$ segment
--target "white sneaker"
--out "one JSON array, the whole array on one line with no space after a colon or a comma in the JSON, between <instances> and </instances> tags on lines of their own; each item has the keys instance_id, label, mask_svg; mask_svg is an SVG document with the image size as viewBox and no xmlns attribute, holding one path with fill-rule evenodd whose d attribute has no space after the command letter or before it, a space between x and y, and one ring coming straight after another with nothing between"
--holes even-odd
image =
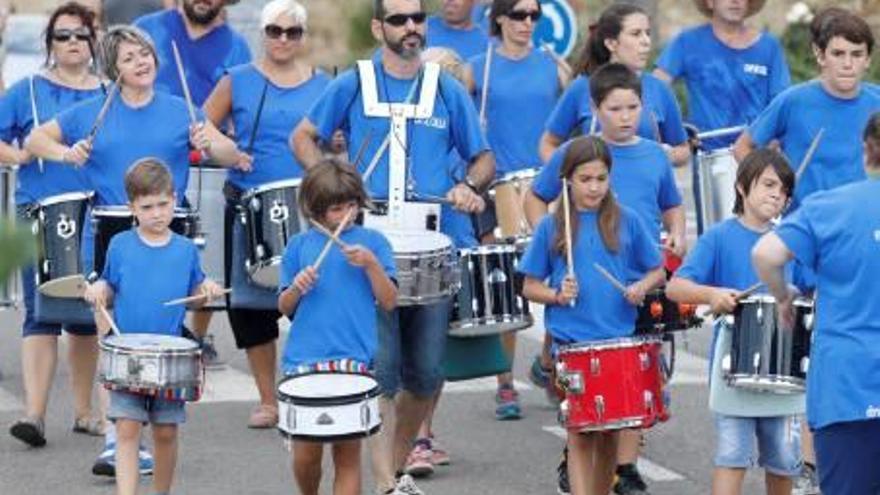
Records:
<instances>
[{"instance_id":1,"label":"white sneaker","mask_svg":"<svg viewBox=\"0 0 880 495\"><path fill-rule=\"evenodd\" d=\"M403 474L397 481L397 483L392 495L426 495L416 485L412 477L408 474Z\"/></svg>"}]
</instances>

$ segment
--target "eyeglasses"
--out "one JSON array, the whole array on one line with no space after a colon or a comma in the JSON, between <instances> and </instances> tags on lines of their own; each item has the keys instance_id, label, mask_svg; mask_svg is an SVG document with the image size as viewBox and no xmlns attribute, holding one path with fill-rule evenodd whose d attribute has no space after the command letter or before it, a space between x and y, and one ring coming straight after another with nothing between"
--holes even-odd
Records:
<instances>
[{"instance_id":1,"label":"eyeglasses","mask_svg":"<svg viewBox=\"0 0 880 495\"><path fill-rule=\"evenodd\" d=\"M427 15L425 12L417 12L409 14L395 14L385 17L384 22L396 27L401 27L407 24L408 20L412 20L414 24L420 25L425 22Z\"/></svg>"},{"instance_id":2,"label":"eyeglasses","mask_svg":"<svg viewBox=\"0 0 880 495\"><path fill-rule=\"evenodd\" d=\"M529 17L533 23L538 21L541 18L542 14L540 10L531 11L523 10L514 10L506 14L507 17L514 21L521 22L525 21Z\"/></svg>"},{"instance_id":3,"label":"eyeglasses","mask_svg":"<svg viewBox=\"0 0 880 495\"><path fill-rule=\"evenodd\" d=\"M301 26L293 26L285 28L272 24L265 26L264 31L266 36L271 39L280 39L284 34L288 40L295 41L299 40L303 37L305 29Z\"/></svg>"},{"instance_id":4,"label":"eyeglasses","mask_svg":"<svg viewBox=\"0 0 880 495\"><path fill-rule=\"evenodd\" d=\"M72 39L79 41L87 41L91 39L91 34L87 28L67 29L63 28L54 30L52 34L52 40L59 42L66 42Z\"/></svg>"}]
</instances>

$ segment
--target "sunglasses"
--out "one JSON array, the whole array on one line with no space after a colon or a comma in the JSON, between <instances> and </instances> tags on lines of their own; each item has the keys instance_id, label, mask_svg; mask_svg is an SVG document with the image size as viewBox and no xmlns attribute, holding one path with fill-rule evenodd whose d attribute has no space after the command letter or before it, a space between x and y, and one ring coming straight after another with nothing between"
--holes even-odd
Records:
<instances>
[{"instance_id":1,"label":"sunglasses","mask_svg":"<svg viewBox=\"0 0 880 495\"><path fill-rule=\"evenodd\" d=\"M87 41L91 39L91 34L87 28L67 29L55 29L52 34L52 40L59 42L66 42L72 39L79 41Z\"/></svg>"},{"instance_id":2,"label":"sunglasses","mask_svg":"<svg viewBox=\"0 0 880 495\"><path fill-rule=\"evenodd\" d=\"M514 10L506 14L507 17L514 21L521 22L525 21L528 18L530 18L532 22L537 22L541 18L542 14L540 10L531 11L521 10Z\"/></svg>"},{"instance_id":3,"label":"sunglasses","mask_svg":"<svg viewBox=\"0 0 880 495\"><path fill-rule=\"evenodd\" d=\"M293 26L285 28L272 24L265 26L264 31L266 36L271 39L280 39L284 34L288 40L296 41L301 39L304 34L304 28L301 26Z\"/></svg>"},{"instance_id":4,"label":"sunglasses","mask_svg":"<svg viewBox=\"0 0 880 495\"><path fill-rule=\"evenodd\" d=\"M420 25L425 22L427 15L425 12L417 12L409 14L395 14L385 17L384 22L396 27L401 27L407 24L408 20L412 20L414 24Z\"/></svg>"}]
</instances>

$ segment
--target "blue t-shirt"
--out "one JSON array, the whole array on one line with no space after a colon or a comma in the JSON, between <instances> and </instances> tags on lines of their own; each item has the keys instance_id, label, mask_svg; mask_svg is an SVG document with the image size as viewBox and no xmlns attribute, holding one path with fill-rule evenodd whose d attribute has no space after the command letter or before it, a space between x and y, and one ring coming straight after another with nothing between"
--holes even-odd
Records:
<instances>
[{"instance_id":1,"label":"blue t-shirt","mask_svg":"<svg viewBox=\"0 0 880 495\"><path fill-rule=\"evenodd\" d=\"M266 78L253 64L246 64L229 69L232 95L232 116L238 149L253 156L253 171L247 172L231 169L228 173L230 182L242 189L253 188L269 182L299 177L303 176L303 169L290 150L288 142L291 132L305 115L312 104L321 94L331 79L322 72L317 72L310 78L293 87L279 87ZM260 120L256 124L256 117L262 98L263 104ZM254 138L254 126L258 129ZM253 141L253 151L249 149Z\"/></svg>"},{"instance_id":2,"label":"blue t-shirt","mask_svg":"<svg viewBox=\"0 0 880 495\"><path fill-rule=\"evenodd\" d=\"M778 236L800 262L816 271L817 293L810 362L807 384L807 417L812 429L820 428L836 423L880 418L880 306L876 302L880 269L880 181L872 179L851 184L829 191L818 192L806 199L798 210L784 220L776 229Z\"/></svg>"},{"instance_id":3,"label":"blue t-shirt","mask_svg":"<svg viewBox=\"0 0 880 495\"><path fill-rule=\"evenodd\" d=\"M636 143L628 145L618 145L606 142L612 157L611 178L611 189L620 203L634 210L641 218L655 242L659 242L662 222L662 212L682 204L682 199L675 181L672 165L662 147L653 141L640 138ZM561 192L562 182L559 176L566 152L572 141L568 141L557 149L532 184L533 193L547 203L554 201Z\"/></svg>"},{"instance_id":4,"label":"blue t-shirt","mask_svg":"<svg viewBox=\"0 0 880 495\"><path fill-rule=\"evenodd\" d=\"M629 336L633 333L637 310L594 266L596 262L620 280L626 280L629 273L644 273L660 266L661 260L656 241L648 232L639 217L628 208L621 206L618 253L612 253L605 246L599 234L596 211L583 211L578 214L577 235L573 246L575 274L580 289L575 306L545 305L544 321L547 329L556 341L563 344L576 343ZM547 282L550 287L558 289L567 273L566 256L556 251L553 245L556 232L555 218L549 214L540 221L517 270L530 277Z\"/></svg>"},{"instance_id":5,"label":"blue t-shirt","mask_svg":"<svg viewBox=\"0 0 880 495\"><path fill-rule=\"evenodd\" d=\"M687 138L683 125L681 114L675 95L667 84L647 72L642 72L640 77L642 85L642 109L637 134L642 137L674 146L685 142ZM572 81L559 100L546 122L545 130L563 140L568 139L576 130L589 135L593 117L590 105L591 100L588 75L581 75ZM601 128L597 120L594 131L598 132Z\"/></svg>"},{"instance_id":6,"label":"blue t-shirt","mask_svg":"<svg viewBox=\"0 0 880 495\"><path fill-rule=\"evenodd\" d=\"M749 133L757 146L764 146L772 140L778 140L793 169L798 168L813 140L820 130L825 129L814 154L796 184L793 199L794 207L815 191L831 189L841 185L864 179L862 133L871 115L880 109L880 95L870 91L861 91L854 99L842 99L829 94L818 80L814 80L792 87L778 96L749 128Z\"/></svg>"},{"instance_id":7,"label":"blue t-shirt","mask_svg":"<svg viewBox=\"0 0 880 495\"><path fill-rule=\"evenodd\" d=\"M519 60L510 59L496 50L492 54L489 71L489 85L485 110L488 141L495 155L496 165L496 176L502 176L508 173L541 166L542 162L538 154L539 141L543 130L542 126L556 102L560 89L557 66L553 58L540 49L535 48L526 56ZM468 61L473 70L475 87L474 98L477 109L481 105L487 53L482 53Z\"/></svg>"},{"instance_id":8,"label":"blue t-shirt","mask_svg":"<svg viewBox=\"0 0 880 495\"><path fill-rule=\"evenodd\" d=\"M683 31L666 46L657 62L657 66L675 79L684 78L687 90L690 121L703 131L750 124L776 95L782 92L791 82L789 70L781 43L766 31L749 47L742 49L731 48L720 41L715 35L710 23ZM703 142L710 150L731 145L737 136L724 137Z\"/></svg>"},{"instance_id":9,"label":"blue t-shirt","mask_svg":"<svg viewBox=\"0 0 880 495\"><path fill-rule=\"evenodd\" d=\"M117 93L94 140L91 154L83 169L91 187L94 191L97 205L119 205L129 203L124 186L124 175L133 162L146 157L155 157L163 161L171 170L178 201L183 201L187 185L189 164L189 130L190 122L187 106L183 99L161 92L155 92L150 102L140 108L131 108ZM103 96L85 101L62 112L56 117L62 133L63 143L70 145L86 138L104 102Z\"/></svg>"},{"instance_id":10,"label":"blue t-shirt","mask_svg":"<svg viewBox=\"0 0 880 495\"><path fill-rule=\"evenodd\" d=\"M50 196L76 191L83 191L89 189L89 185L83 172L70 165L44 160L44 168L41 174L37 159L21 165L18 171L15 198L16 204L26 204L36 202ZM14 84L0 99L0 139L9 144L17 141L22 144L34 126L31 95L30 78L25 78ZM101 95L103 91L99 88L91 90L80 90L61 85L36 74L33 78L34 92L38 122L42 124L52 120L59 112L84 100Z\"/></svg>"},{"instance_id":11,"label":"blue t-shirt","mask_svg":"<svg viewBox=\"0 0 880 495\"><path fill-rule=\"evenodd\" d=\"M289 372L299 366L340 359L352 359L365 364L371 364L377 347L376 299L364 268L351 265L338 247L333 245L318 270L318 279L313 288L302 297L293 316L289 335L282 357L282 369ZM328 239L324 235L312 229L291 238L283 254L279 291L286 289L301 270L315 262ZM392 249L389 242L379 231L352 225L340 234L341 241L350 244L359 244L372 251L389 277L395 278L395 266Z\"/></svg>"},{"instance_id":12,"label":"blue t-shirt","mask_svg":"<svg viewBox=\"0 0 880 495\"><path fill-rule=\"evenodd\" d=\"M200 108L228 68L250 62L252 57L246 40L224 23L199 38L191 39L186 29L185 22L180 11L168 9L146 15L135 20L134 25L146 31L152 37L159 59L159 63L156 84L156 88L183 98L183 93L172 49L172 40L177 44L194 104Z\"/></svg>"},{"instance_id":13,"label":"blue t-shirt","mask_svg":"<svg viewBox=\"0 0 880 495\"><path fill-rule=\"evenodd\" d=\"M431 47L444 47L455 51L464 61L487 50L489 39L485 31L477 24L468 29L459 29L448 26L440 16L430 16L427 21L427 29L426 46Z\"/></svg>"},{"instance_id":14,"label":"blue t-shirt","mask_svg":"<svg viewBox=\"0 0 880 495\"><path fill-rule=\"evenodd\" d=\"M479 125L476 111L469 95L461 84L448 74L441 72L432 117L407 121L408 186L412 184L414 193L443 197L454 184L452 177L454 164L448 161L449 153L453 148L469 163L489 149ZM349 154L352 161L367 136L369 140L358 170L363 172L389 132L390 119L385 117L368 117L364 115L363 96L357 69L352 69L341 74L328 85L324 93L309 112L308 118L316 126L320 139L329 142L334 131L341 128L349 144ZM405 102L413 84L419 84L419 79L398 79L385 72L381 64L374 58L378 98L380 102ZM373 199L387 199L389 183L388 150L386 150L365 186ZM413 103L417 103L419 91L417 87Z\"/></svg>"},{"instance_id":15,"label":"blue t-shirt","mask_svg":"<svg viewBox=\"0 0 880 495\"><path fill-rule=\"evenodd\" d=\"M114 305L114 319L122 333L148 333L181 336L186 310L184 305L165 306L163 302L191 295L205 278L199 260L198 249L191 240L172 232L168 242L162 246L150 246L142 240L135 228L114 235L110 242L102 278L111 286L115 294Z\"/></svg>"}]
</instances>

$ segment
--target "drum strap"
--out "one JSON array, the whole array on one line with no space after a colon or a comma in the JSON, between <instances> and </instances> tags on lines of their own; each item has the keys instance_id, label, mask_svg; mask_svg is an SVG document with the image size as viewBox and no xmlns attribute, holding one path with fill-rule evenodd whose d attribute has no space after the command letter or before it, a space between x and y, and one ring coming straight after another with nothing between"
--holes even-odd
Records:
<instances>
[{"instance_id":1,"label":"drum strap","mask_svg":"<svg viewBox=\"0 0 880 495\"><path fill-rule=\"evenodd\" d=\"M264 82L264 84L259 101L251 134L246 152L252 156L255 140L261 119L269 84L268 77Z\"/></svg>"}]
</instances>

